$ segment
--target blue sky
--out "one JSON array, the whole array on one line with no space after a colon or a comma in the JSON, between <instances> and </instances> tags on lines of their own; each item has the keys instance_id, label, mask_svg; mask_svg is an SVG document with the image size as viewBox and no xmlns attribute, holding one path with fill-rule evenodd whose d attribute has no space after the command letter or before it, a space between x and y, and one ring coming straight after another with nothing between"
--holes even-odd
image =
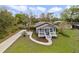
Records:
<instances>
[{"instance_id":1,"label":"blue sky","mask_svg":"<svg viewBox=\"0 0 79 59\"><path fill-rule=\"evenodd\" d=\"M32 12L33 15L37 15L37 16L41 14L42 13L46 13L44 14L48 13L52 13L56 16L59 17L59 16L64 9L66 8L70 8L70 5L4 5L5 8L8 8L6 9L14 14L19 13L25 13L29 14L29 12Z\"/></svg>"}]
</instances>

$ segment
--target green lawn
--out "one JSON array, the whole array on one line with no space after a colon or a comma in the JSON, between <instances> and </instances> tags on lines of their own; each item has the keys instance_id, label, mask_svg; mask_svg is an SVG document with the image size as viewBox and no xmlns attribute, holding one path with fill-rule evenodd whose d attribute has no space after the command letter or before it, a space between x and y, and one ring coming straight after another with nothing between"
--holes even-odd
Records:
<instances>
[{"instance_id":1,"label":"green lawn","mask_svg":"<svg viewBox=\"0 0 79 59\"><path fill-rule=\"evenodd\" d=\"M79 30L66 30L64 31L65 35L58 34L60 35L57 36L59 37L55 39L51 39L53 40L53 44L50 46L45 46L35 43L30 40L28 36L26 37L21 37L9 48L4 52L11 53L21 53L19 52L24 53L31 53L36 52L34 53L41 52L39 53L47 52L51 53L50 52L52 53L53 52L61 52L62 53L67 52L65 53L72 52L79 52Z\"/></svg>"}]
</instances>

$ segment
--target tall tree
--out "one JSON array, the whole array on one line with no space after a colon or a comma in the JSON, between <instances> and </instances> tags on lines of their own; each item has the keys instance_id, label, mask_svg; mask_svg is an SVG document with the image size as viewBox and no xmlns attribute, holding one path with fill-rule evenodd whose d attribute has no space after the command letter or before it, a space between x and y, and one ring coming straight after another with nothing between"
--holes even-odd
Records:
<instances>
[{"instance_id":1,"label":"tall tree","mask_svg":"<svg viewBox=\"0 0 79 59\"><path fill-rule=\"evenodd\" d=\"M14 18L13 17L11 13L6 10L5 11L1 11L0 14L0 25L1 23L2 27L7 28L9 26L13 25L13 22L12 22Z\"/></svg>"},{"instance_id":2,"label":"tall tree","mask_svg":"<svg viewBox=\"0 0 79 59\"><path fill-rule=\"evenodd\" d=\"M54 17L53 18L53 14L52 13L48 13L46 14L42 13L40 16L40 20L46 22L52 22Z\"/></svg>"},{"instance_id":3,"label":"tall tree","mask_svg":"<svg viewBox=\"0 0 79 59\"><path fill-rule=\"evenodd\" d=\"M2 10L2 11L0 11L0 35L1 37L4 36L5 33L7 33L8 34L10 32L10 30L7 31L7 29L11 28L14 25L14 18L11 13L6 10ZM2 33L3 35L1 36ZM9 32L8 31L9 31ZM3 34L4 33L4 34Z\"/></svg>"},{"instance_id":4,"label":"tall tree","mask_svg":"<svg viewBox=\"0 0 79 59\"><path fill-rule=\"evenodd\" d=\"M61 18L65 20L70 22L74 22L79 21L79 16L78 18L79 14L79 6L72 6L68 9L65 9L61 15Z\"/></svg>"}]
</instances>

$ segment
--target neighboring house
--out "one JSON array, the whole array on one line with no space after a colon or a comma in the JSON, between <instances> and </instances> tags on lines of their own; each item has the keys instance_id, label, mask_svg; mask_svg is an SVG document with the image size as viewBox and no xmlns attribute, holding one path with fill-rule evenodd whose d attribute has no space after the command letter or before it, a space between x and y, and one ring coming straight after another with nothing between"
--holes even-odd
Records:
<instances>
[{"instance_id":1,"label":"neighboring house","mask_svg":"<svg viewBox=\"0 0 79 59\"><path fill-rule=\"evenodd\" d=\"M76 22L72 24L72 28L79 29L79 23L77 22Z\"/></svg>"},{"instance_id":2,"label":"neighboring house","mask_svg":"<svg viewBox=\"0 0 79 59\"><path fill-rule=\"evenodd\" d=\"M38 33L38 37L44 37L48 38L57 37L56 31L56 27L52 24L44 22L39 22L35 24L36 30L37 35Z\"/></svg>"}]
</instances>

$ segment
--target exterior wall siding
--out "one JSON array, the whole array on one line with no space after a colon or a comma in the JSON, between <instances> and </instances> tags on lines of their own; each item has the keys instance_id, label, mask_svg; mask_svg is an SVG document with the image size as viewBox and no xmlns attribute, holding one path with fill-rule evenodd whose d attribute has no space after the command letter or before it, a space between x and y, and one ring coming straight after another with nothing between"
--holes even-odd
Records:
<instances>
[{"instance_id":1,"label":"exterior wall siding","mask_svg":"<svg viewBox=\"0 0 79 59\"><path fill-rule=\"evenodd\" d=\"M36 29L36 33L38 33L38 36L41 37L45 37L46 35L45 30L44 29L49 29L49 33L50 37L55 36L56 36L56 29L52 27L47 27L45 28ZM40 29L43 29L44 30L44 31L40 31ZM50 32L50 28L52 29L52 32ZM44 34L39 34L42 33Z\"/></svg>"}]
</instances>

